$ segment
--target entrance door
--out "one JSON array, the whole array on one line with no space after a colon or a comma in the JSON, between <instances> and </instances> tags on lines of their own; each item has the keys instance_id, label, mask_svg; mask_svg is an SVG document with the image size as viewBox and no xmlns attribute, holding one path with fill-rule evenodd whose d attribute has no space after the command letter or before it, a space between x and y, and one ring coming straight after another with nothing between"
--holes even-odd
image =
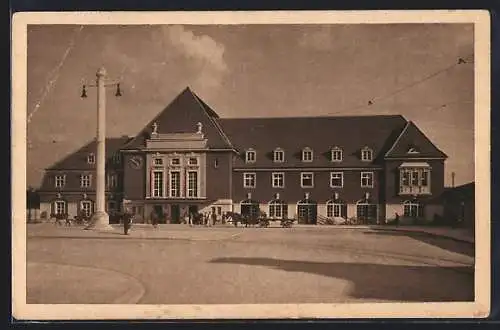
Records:
<instances>
[{"instance_id":1,"label":"entrance door","mask_svg":"<svg viewBox=\"0 0 500 330\"><path fill-rule=\"evenodd\" d=\"M317 218L317 204L315 203L303 202L299 202L298 207L298 217L299 223L310 224L316 224Z\"/></svg>"},{"instance_id":2,"label":"entrance door","mask_svg":"<svg viewBox=\"0 0 500 330\"><path fill-rule=\"evenodd\" d=\"M158 223L165 223L165 217L163 213L163 209L162 205L155 205L153 206L154 212L158 218Z\"/></svg>"},{"instance_id":3,"label":"entrance door","mask_svg":"<svg viewBox=\"0 0 500 330\"><path fill-rule=\"evenodd\" d=\"M171 207L171 219L172 223L180 223L180 206L177 204L172 204Z\"/></svg>"}]
</instances>

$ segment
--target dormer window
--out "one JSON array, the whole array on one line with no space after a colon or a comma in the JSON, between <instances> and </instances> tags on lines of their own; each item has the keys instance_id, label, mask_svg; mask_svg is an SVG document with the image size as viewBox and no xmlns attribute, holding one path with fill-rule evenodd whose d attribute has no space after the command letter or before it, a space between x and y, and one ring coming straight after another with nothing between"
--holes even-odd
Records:
<instances>
[{"instance_id":1,"label":"dormer window","mask_svg":"<svg viewBox=\"0 0 500 330\"><path fill-rule=\"evenodd\" d=\"M256 160L256 154L255 150L251 149L250 149L246 151L245 159L247 163L254 163Z\"/></svg>"},{"instance_id":2,"label":"dormer window","mask_svg":"<svg viewBox=\"0 0 500 330\"><path fill-rule=\"evenodd\" d=\"M274 162L284 162L284 151L280 148L278 148L274 150L273 157Z\"/></svg>"},{"instance_id":3,"label":"dormer window","mask_svg":"<svg viewBox=\"0 0 500 330\"><path fill-rule=\"evenodd\" d=\"M94 153L90 153L89 155L88 153L87 159L87 163L90 164L95 164L95 155Z\"/></svg>"},{"instance_id":4,"label":"dormer window","mask_svg":"<svg viewBox=\"0 0 500 330\"><path fill-rule=\"evenodd\" d=\"M305 162L312 162L313 160L313 152L311 148L307 147L302 150L302 161Z\"/></svg>"},{"instance_id":5,"label":"dormer window","mask_svg":"<svg viewBox=\"0 0 500 330\"><path fill-rule=\"evenodd\" d=\"M366 147L361 150L361 160L364 161L372 161L373 159L373 152L370 148Z\"/></svg>"},{"instance_id":6,"label":"dormer window","mask_svg":"<svg viewBox=\"0 0 500 330\"><path fill-rule=\"evenodd\" d=\"M342 149L341 149L338 147L334 147L331 151L331 161L334 162L341 162L343 159L343 154Z\"/></svg>"}]
</instances>

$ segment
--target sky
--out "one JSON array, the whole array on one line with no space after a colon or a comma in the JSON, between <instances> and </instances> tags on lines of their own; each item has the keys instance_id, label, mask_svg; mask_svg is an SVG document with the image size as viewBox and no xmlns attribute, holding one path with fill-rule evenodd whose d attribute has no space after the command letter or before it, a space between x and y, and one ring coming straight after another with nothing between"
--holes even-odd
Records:
<instances>
[{"instance_id":1,"label":"sky","mask_svg":"<svg viewBox=\"0 0 500 330\"><path fill-rule=\"evenodd\" d=\"M188 86L222 117L338 116L345 115L399 114L412 121L449 157L445 164L445 185L451 185L451 173L455 171L455 185L474 181L474 33L472 24L447 24L244 25L147 25L143 26L49 25L28 25L27 166L27 185L39 187L45 169L94 138L96 130L96 89L89 89L87 99L80 98L82 83L94 83L96 70L103 65L111 79L120 79L123 97L115 98L113 89L107 91L107 136L135 135L186 87ZM457 65L459 57L465 59L467 63Z\"/></svg>"}]
</instances>

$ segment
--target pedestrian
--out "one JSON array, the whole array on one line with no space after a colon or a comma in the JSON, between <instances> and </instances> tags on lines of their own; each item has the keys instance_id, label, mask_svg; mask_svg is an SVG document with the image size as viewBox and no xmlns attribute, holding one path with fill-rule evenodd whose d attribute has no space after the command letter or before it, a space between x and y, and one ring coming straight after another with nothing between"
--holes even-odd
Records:
<instances>
[{"instance_id":1,"label":"pedestrian","mask_svg":"<svg viewBox=\"0 0 500 330\"><path fill-rule=\"evenodd\" d=\"M396 211L395 216L395 225L399 225L399 215Z\"/></svg>"},{"instance_id":2,"label":"pedestrian","mask_svg":"<svg viewBox=\"0 0 500 330\"><path fill-rule=\"evenodd\" d=\"M128 235L132 222L132 213L127 210L124 215L123 223L124 225L124 234L127 235Z\"/></svg>"},{"instance_id":3,"label":"pedestrian","mask_svg":"<svg viewBox=\"0 0 500 330\"><path fill-rule=\"evenodd\" d=\"M156 210L152 210L150 215L152 224L153 226L153 228L157 229L158 227L158 216L156 212L154 211Z\"/></svg>"}]
</instances>

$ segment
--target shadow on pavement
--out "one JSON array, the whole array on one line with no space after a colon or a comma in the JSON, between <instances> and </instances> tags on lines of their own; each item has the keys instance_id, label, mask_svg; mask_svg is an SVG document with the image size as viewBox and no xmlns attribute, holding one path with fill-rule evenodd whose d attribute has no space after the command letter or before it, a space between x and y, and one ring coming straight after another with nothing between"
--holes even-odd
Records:
<instances>
[{"instance_id":1,"label":"shadow on pavement","mask_svg":"<svg viewBox=\"0 0 500 330\"><path fill-rule=\"evenodd\" d=\"M473 267L444 267L389 265L361 263L342 263L338 262L330 263L287 260L268 258L235 258L220 258L211 260L212 263L221 263L257 266L263 266L291 272L302 272L348 280L353 283L353 289L348 293L351 297L361 299L370 299L394 301L427 302L474 301L474 282Z\"/></svg>"},{"instance_id":2,"label":"shadow on pavement","mask_svg":"<svg viewBox=\"0 0 500 330\"><path fill-rule=\"evenodd\" d=\"M371 229L368 231L363 231L363 234L368 235L402 236L410 237L411 238L436 247L453 252L473 257L475 256L475 250L474 245L466 242L460 242L450 238L432 235L427 233L419 232L402 231L386 229Z\"/></svg>"}]
</instances>

